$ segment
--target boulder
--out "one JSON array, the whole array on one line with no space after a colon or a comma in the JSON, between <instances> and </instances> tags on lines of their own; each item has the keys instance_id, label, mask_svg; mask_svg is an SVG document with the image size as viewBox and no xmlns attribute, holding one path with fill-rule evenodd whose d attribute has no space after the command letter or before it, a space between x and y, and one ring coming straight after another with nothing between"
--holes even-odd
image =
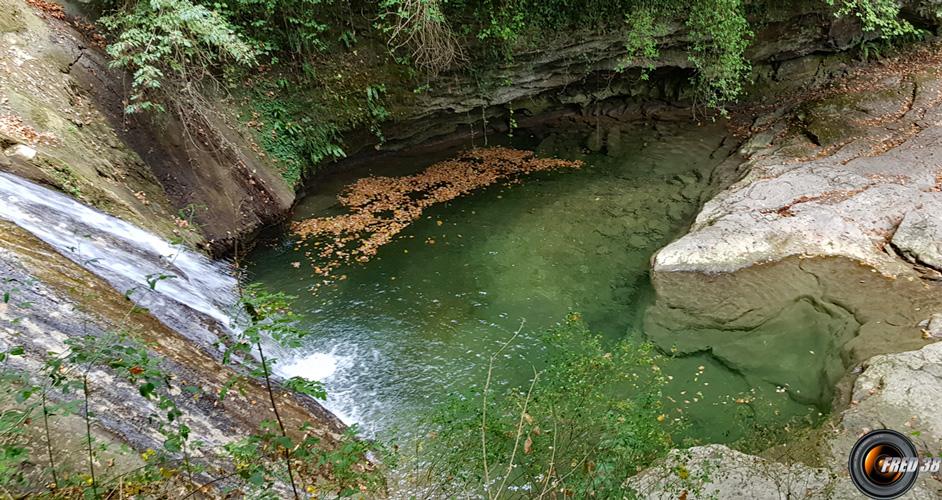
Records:
<instances>
[{"instance_id":1,"label":"boulder","mask_svg":"<svg viewBox=\"0 0 942 500\"><path fill-rule=\"evenodd\" d=\"M942 446L942 344L924 344L942 334L942 293L937 282L942 265L942 137L942 76L942 47L932 46L879 65L819 92L813 100L790 107L786 102L751 124L753 137L740 152L749 158L732 170L741 177L704 206L689 233L658 252L653 263L657 300L646 317L646 331L658 345L677 345L681 352L709 349L716 353L740 349L735 335L742 333L742 346L758 340L756 326L770 324L798 300L813 302L815 311L847 317L830 353L835 359L827 383L851 388L834 391L834 420L811 442L801 443L821 452L821 464L782 463L715 445L673 451L668 458L628 482L644 498L861 498L846 473L848 455L859 436L873 429L890 428L908 434L920 450L937 455ZM942 497L942 488L935 475L923 474L907 498ZM748 355L728 356L745 373L755 373ZM789 341L807 343L809 339L791 335Z\"/></svg>"},{"instance_id":2,"label":"boulder","mask_svg":"<svg viewBox=\"0 0 942 500\"><path fill-rule=\"evenodd\" d=\"M942 313L934 313L930 319L924 321L920 326L924 328L924 335L930 338L937 339L942 338Z\"/></svg>"},{"instance_id":3,"label":"boulder","mask_svg":"<svg viewBox=\"0 0 942 500\"><path fill-rule=\"evenodd\" d=\"M934 199L931 204L915 208L906 214L893 236L891 242L900 253L914 262L942 271L942 216L942 201Z\"/></svg>"},{"instance_id":4,"label":"boulder","mask_svg":"<svg viewBox=\"0 0 942 500\"><path fill-rule=\"evenodd\" d=\"M932 125L942 121L942 106L936 97L942 90L942 80L934 70L942 66L942 48L933 46L883 67L873 68L819 93L821 97L783 113L778 109L770 119L754 121L765 130L779 130L778 135L747 146L748 160L736 169L745 175L705 205L688 234L659 251L654 261L654 272L729 272L763 263L779 261L787 257L844 257L873 266L885 275L922 275L942 267L942 171L936 158L942 154L942 128Z\"/></svg>"}]
</instances>

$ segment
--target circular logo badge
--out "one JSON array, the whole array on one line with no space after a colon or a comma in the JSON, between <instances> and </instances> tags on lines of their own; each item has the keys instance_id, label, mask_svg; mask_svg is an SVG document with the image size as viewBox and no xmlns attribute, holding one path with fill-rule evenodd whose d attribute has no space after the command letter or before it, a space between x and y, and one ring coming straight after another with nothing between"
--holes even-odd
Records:
<instances>
[{"instance_id":1,"label":"circular logo badge","mask_svg":"<svg viewBox=\"0 0 942 500\"><path fill-rule=\"evenodd\" d=\"M851 451L848 468L851 478L857 488L868 497L875 499L894 499L904 494L914 486L920 467L916 448L908 438L899 432L891 430L875 430L861 437Z\"/></svg>"}]
</instances>

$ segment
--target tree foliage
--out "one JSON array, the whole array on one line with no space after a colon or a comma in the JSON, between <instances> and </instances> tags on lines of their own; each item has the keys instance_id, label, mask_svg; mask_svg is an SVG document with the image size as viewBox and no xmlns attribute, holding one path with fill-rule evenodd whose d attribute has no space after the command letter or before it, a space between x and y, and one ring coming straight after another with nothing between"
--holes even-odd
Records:
<instances>
[{"instance_id":1,"label":"tree foliage","mask_svg":"<svg viewBox=\"0 0 942 500\"><path fill-rule=\"evenodd\" d=\"M150 109L163 110L163 104L153 96L172 82L174 89L199 81L215 67L229 62L251 66L255 61L256 53L218 12L186 0L149 0L136 3L131 8L114 13L101 19L102 24L115 33L116 37L107 49L114 67L125 68L132 73L132 91L127 109L131 113Z\"/></svg>"},{"instance_id":2,"label":"tree foliage","mask_svg":"<svg viewBox=\"0 0 942 500\"><path fill-rule=\"evenodd\" d=\"M272 62L278 62L282 56L297 60L315 55L327 47L322 37L330 27L322 12L325 7L331 4L331 0L217 0L210 4L212 8L237 29L242 36L251 43L261 53L271 58Z\"/></svg>"},{"instance_id":3,"label":"tree foliage","mask_svg":"<svg viewBox=\"0 0 942 500\"><path fill-rule=\"evenodd\" d=\"M916 33L916 28L906 20L900 17L901 6L899 1L895 0L826 0L829 5L837 5L838 9L836 13L837 16L846 16L851 15L859 19L865 31L878 33L880 36L889 38L912 35Z\"/></svg>"}]
</instances>

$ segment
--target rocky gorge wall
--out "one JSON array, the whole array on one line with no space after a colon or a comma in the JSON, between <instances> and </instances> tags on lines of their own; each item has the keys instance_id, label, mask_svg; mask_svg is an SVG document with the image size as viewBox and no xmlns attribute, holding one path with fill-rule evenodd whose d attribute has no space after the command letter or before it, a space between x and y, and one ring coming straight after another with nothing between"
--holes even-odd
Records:
<instances>
[{"instance_id":1,"label":"rocky gorge wall","mask_svg":"<svg viewBox=\"0 0 942 500\"><path fill-rule=\"evenodd\" d=\"M659 103L684 109L690 117L695 97L692 88L693 67L688 51L690 40L682 21L665 22L665 29L657 35L658 58L652 61L628 58L624 33L617 31L562 32L531 47L519 49L511 61L487 68L472 77L458 71L444 74L427 84L430 90L407 100L390 104L395 120L384 127L384 149L398 149L419 145L435 139L460 137L473 144L483 142L485 133L506 131L510 126L508 109L520 128L526 128L558 113L623 117L626 113L640 115L644 103ZM848 69L837 65L821 68L818 64L824 56L843 53L877 37L876 33L863 31L860 21L853 15L838 17L826 2L755 2L750 21L755 32L745 56L754 66L745 100L773 98L778 94L820 84ZM918 25L931 29L939 23L935 1L916 0L904 2L903 15ZM373 142L350 145L354 154ZM652 70L649 78L641 79L642 67Z\"/></svg>"},{"instance_id":2,"label":"rocky gorge wall","mask_svg":"<svg viewBox=\"0 0 942 500\"><path fill-rule=\"evenodd\" d=\"M240 124L235 103L223 96L213 96L215 107L206 130L185 128L168 113L157 116L128 116L123 113L128 85L125 74L110 69L102 46L104 40L73 8L15 0L1 0L4 21L0 30L0 138L5 154L0 156L0 168L53 186L103 210L169 237L183 237L217 255L230 253L238 240L248 244L260 228L283 219L298 197L257 142L256 132ZM639 67L653 62L627 61L623 32L567 33L533 48L521 48L511 62L487 66L473 78L462 70L444 74L429 83L429 92L394 97L385 104L394 117L383 125L384 143L366 131L348 131L345 148L352 159L338 163L337 168L389 151L448 139L464 146L484 143L486 134L508 129L511 109L518 126L526 128L557 114L625 116L646 114L645 103L689 110L692 67L687 55L688 38L682 23L673 22L658 37L659 54L651 80L641 80ZM755 65L754 88L805 87L829 77L807 60L818 61L822 54L841 53L876 35L864 32L855 16L836 17L826 2L796 2L787 6L763 4L762 17L753 20L756 32L747 56ZM936 23L931 1L907 2L906 15L925 26ZM830 67L827 72L842 72L844 68Z\"/></svg>"},{"instance_id":3,"label":"rocky gorge wall","mask_svg":"<svg viewBox=\"0 0 942 500\"><path fill-rule=\"evenodd\" d=\"M682 451L632 481L649 498L667 498L684 489L694 498L748 494L757 497L857 498L846 472L847 456L858 436L872 429L888 427L910 434L923 452L935 454L942 448L942 423L938 403L942 344L934 343L942 333L942 231L942 171L939 135L942 130L942 46L931 44L854 72L791 103L787 100L749 123L751 137L741 149L749 158L738 167L738 179L705 204L688 234L660 250L653 259L653 279L659 298L647 317L654 341L692 351L708 347L732 366L754 363L754 357L736 350L735 337L748 340L752 332L802 301L828 314L846 317L850 328L834 332L832 373L807 363L790 369L807 371L810 382L837 385L833 398L834 417L819 433L791 445L800 452L783 457L770 449L763 458L745 455L717 445ZM911 495L937 497L942 493L937 474L924 474ZM682 463L698 481L682 482L674 471ZM707 333L704 337L671 334L685 328ZM778 366L789 367L783 358L766 371L773 379Z\"/></svg>"}]
</instances>

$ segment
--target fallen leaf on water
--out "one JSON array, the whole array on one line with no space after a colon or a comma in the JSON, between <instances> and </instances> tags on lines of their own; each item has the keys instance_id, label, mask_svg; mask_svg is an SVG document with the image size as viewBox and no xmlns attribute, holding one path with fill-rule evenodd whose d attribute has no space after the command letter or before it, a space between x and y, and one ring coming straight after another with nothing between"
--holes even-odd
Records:
<instances>
[{"instance_id":1,"label":"fallen leaf on water","mask_svg":"<svg viewBox=\"0 0 942 500\"><path fill-rule=\"evenodd\" d=\"M513 180L520 175L562 168L580 168L583 162L537 157L533 152L500 147L469 150L454 159L434 164L418 174L400 177L386 177L376 176L359 179L344 190L338 197L340 204L348 209L349 213L337 216L313 218L294 223L291 230L316 249L309 255L316 260L315 273L326 276L342 265L354 262L366 262L375 256L380 247L390 242L412 222L422 217L425 210L433 205L449 201L479 188L503 181ZM444 225L444 221L436 220L438 226ZM427 244L433 244L435 240L429 239Z\"/></svg>"}]
</instances>

